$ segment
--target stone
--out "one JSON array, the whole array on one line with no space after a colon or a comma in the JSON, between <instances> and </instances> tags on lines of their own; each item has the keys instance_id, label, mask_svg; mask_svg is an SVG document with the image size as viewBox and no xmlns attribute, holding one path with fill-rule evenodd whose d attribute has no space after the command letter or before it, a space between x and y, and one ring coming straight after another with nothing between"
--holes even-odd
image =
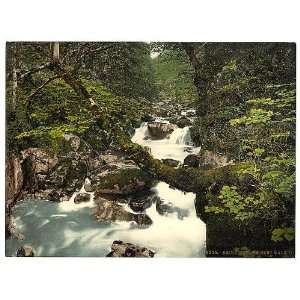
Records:
<instances>
[{"instance_id":1,"label":"stone","mask_svg":"<svg viewBox=\"0 0 300 300\"><path fill-rule=\"evenodd\" d=\"M74 203L77 204L84 202L89 202L91 198L90 194L86 193L79 193L75 196L74 201Z\"/></svg>"},{"instance_id":2,"label":"stone","mask_svg":"<svg viewBox=\"0 0 300 300\"><path fill-rule=\"evenodd\" d=\"M119 204L115 201L111 201L99 196L94 199L96 207L92 208L92 213L96 218L100 222L114 222L119 221L134 222L138 225L143 226L148 226L152 224L152 220L148 215L144 214L135 214L126 210L123 206Z\"/></svg>"},{"instance_id":3,"label":"stone","mask_svg":"<svg viewBox=\"0 0 300 300\"><path fill-rule=\"evenodd\" d=\"M30 160L32 172L36 174L47 174L56 166L58 162L58 158L55 154L51 154L45 150L40 148L29 148L21 152L23 160L23 161Z\"/></svg>"},{"instance_id":4,"label":"stone","mask_svg":"<svg viewBox=\"0 0 300 300\"><path fill-rule=\"evenodd\" d=\"M148 123L148 129L150 134L152 138L157 139L163 139L165 138L176 129L177 126L174 124L159 122L151 122L153 123Z\"/></svg>"},{"instance_id":5,"label":"stone","mask_svg":"<svg viewBox=\"0 0 300 300\"><path fill-rule=\"evenodd\" d=\"M6 159L5 166L5 199L6 207L10 207L15 201L18 196L21 192L23 184L24 178L23 172L22 169L21 161L19 157L15 155L11 155L10 157Z\"/></svg>"},{"instance_id":6,"label":"stone","mask_svg":"<svg viewBox=\"0 0 300 300\"><path fill-rule=\"evenodd\" d=\"M20 257L35 257L33 248L29 245L25 245L21 247L17 250L17 256Z\"/></svg>"},{"instance_id":7,"label":"stone","mask_svg":"<svg viewBox=\"0 0 300 300\"><path fill-rule=\"evenodd\" d=\"M214 168L223 167L227 165L232 163L225 155L214 153L216 152L206 150L202 150L199 154L200 162L200 167L208 169L210 168Z\"/></svg>"},{"instance_id":8,"label":"stone","mask_svg":"<svg viewBox=\"0 0 300 300\"><path fill-rule=\"evenodd\" d=\"M156 211L161 215L166 215L172 213L176 213L178 218L178 219L182 220L189 215L189 213L188 209L185 209L175 206L171 203L167 203L161 199L159 197L156 202Z\"/></svg>"},{"instance_id":9,"label":"stone","mask_svg":"<svg viewBox=\"0 0 300 300\"><path fill-rule=\"evenodd\" d=\"M115 153L110 151L100 157L104 163L102 167L94 172L91 172L89 175L90 182L85 184L85 190L88 192L96 192L99 194L104 194L127 195L132 194L143 191L148 190L153 186L153 178L149 174L142 170L132 161L127 159L119 153Z\"/></svg>"},{"instance_id":10,"label":"stone","mask_svg":"<svg viewBox=\"0 0 300 300\"><path fill-rule=\"evenodd\" d=\"M147 193L143 193L139 195L134 195L134 196L129 198L129 207L135 212L142 212L151 207L154 202L155 202L157 197L155 194L147 192L149 193L145 194Z\"/></svg>"},{"instance_id":11,"label":"stone","mask_svg":"<svg viewBox=\"0 0 300 300\"><path fill-rule=\"evenodd\" d=\"M146 115L142 116L141 120L144 122L153 122L155 120L154 117L148 114L144 114Z\"/></svg>"},{"instance_id":12,"label":"stone","mask_svg":"<svg viewBox=\"0 0 300 300\"><path fill-rule=\"evenodd\" d=\"M189 154L184 160L183 165L196 168L200 166L200 157L198 155L194 154Z\"/></svg>"},{"instance_id":13,"label":"stone","mask_svg":"<svg viewBox=\"0 0 300 300\"><path fill-rule=\"evenodd\" d=\"M183 128L187 126L191 126L192 125L192 121L187 117L185 116L175 116L177 117L172 117L170 120L170 122L176 124L179 128Z\"/></svg>"},{"instance_id":14,"label":"stone","mask_svg":"<svg viewBox=\"0 0 300 300\"><path fill-rule=\"evenodd\" d=\"M232 161L229 161L227 157L223 155L217 154L211 151L205 150L201 150L199 154L191 154L187 156L184 160L184 165L191 167L198 167L204 169L210 169L214 168L223 167L227 165L232 163Z\"/></svg>"},{"instance_id":15,"label":"stone","mask_svg":"<svg viewBox=\"0 0 300 300\"><path fill-rule=\"evenodd\" d=\"M114 241L111 247L111 252L106 256L109 257L146 257L150 258L154 257L155 253L155 252L151 250L144 247L137 246L130 243L126 243L122 241Z\"/></svg>"},{"instance_id":16,"label":"stone","mask_svg":"<svg viewBox=\"0 0 300 300\"><path fill-rule=\"evenodd\" d=\"M180 163L180 161L173 159L168 158L166 159L162 159L162 162L167 165L173 167L177 167Z\"/></svg>"}]
</instances>

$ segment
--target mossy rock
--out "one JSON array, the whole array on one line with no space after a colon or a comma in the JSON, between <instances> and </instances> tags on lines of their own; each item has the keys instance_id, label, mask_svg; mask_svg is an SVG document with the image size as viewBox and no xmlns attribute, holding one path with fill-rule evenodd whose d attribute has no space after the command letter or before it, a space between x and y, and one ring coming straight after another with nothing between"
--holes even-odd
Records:
<instances>
[{"instance_id":1,"label":"mossy rock","mask_svg":"<svg viewBox=\"0 0 300 300\"><path fill-rule=\"evenodd\" d=\"M136 167L120 168L120 170L117 166L115 170L104 171L91 178L91 184L85 188L88 191L95 191L101 194L116 194L125 195L132 194L143 191L148 190L153 186L154 182L153 178L147 173Z\"/></svg>"}]
</instances>

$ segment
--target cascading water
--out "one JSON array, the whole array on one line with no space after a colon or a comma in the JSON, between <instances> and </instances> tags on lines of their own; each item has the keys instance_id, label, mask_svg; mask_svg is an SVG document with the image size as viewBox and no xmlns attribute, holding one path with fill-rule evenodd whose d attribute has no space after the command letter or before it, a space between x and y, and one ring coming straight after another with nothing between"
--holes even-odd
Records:
<instances>
[{"instance_id":1,"label":"cascading water","mask_svg":"<svg viewBox=\"0 0 300 300\"><path fill-rule=\"evenodd\" d=\"M159 159L164 159L171 158L183 162L184 158L191 153L198 153L201 148L194 147L191 139L190 131L189 127L180 128L176 128L170 135L170 136L160 140L152 140L149 132L147 123L142 123L141 127L136 130L134 136L132 137L132 141L141 145L149 147L153 156Z\"/></svg>"},{"instance_id":2,"label":"cascading water","mask_svg":"<svg viewBox=\"0 0 300 300\"><path fill-rule=\"evenodd\" d=\"M6 241L6 255L15 256L17 248L25 243L32 245L37 256L105 256L110 250L110 246L114 240L121 240L150 248L156 252L155 256L166 257L200 257L205 256L205 247L206 229L205 225L196 215L194 204L195 195L171 188L165 182L159 182L152 190L156 197L171 209L163 214L159 213L155 202L144 212L152 219L153 223L150 227L141 229L127 222L99 223L91 216L91 209L94 205L93 193L89 202L78 204L74 203L75 193L68 202L56 203L45 201L28 200L19 202L14 208L13 213L16 223L17 230L26 238L22 241L12 238ZM169 138L161 140L151 140L146 123L144 123L135 132L132 140L137 143L150 148L154 158L172 158L182 161L190 153L196 153L199 149L192 146L189 127L175 129ZM124 209L133 212L128 205L124 203ZM80 191L84 193L84 188Z\"/></svg>"},{"instance_id":3,"label":"cascading water","mask_svg":"<svg viewBox=\"0 0 300 300\"><path fill-rule=\"evenodd\" d=\"M169 138L169 142L172 144L188 145L192 146L193 144L191 137L190 130L190 128L189 127L185 127L183 128L176 128L171 134Z\"/></svg>"}]
</instances>

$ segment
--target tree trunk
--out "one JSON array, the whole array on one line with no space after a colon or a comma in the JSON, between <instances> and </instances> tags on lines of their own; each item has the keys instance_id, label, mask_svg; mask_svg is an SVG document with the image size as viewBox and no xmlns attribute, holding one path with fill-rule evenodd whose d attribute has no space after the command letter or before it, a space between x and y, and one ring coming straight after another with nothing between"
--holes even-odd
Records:
<instances>
[{"instance_id":1,"label":"tree trunk","mask_svg":"<svg viewBox=\"0 0 300 300\"><path fill-rule=\"evenodd\" d=\"M209 86L209 79L205 77L205 70L203 70L203 67L197 56L196 51L196 47L191 43L182 43L183 47L186 52L193 67L195 72L194 75L194 84L197 90L198 98L199 96L198 107L198 114L201 118L202 117L206 116L208 112L208 101L207 97ZM203 44L198 52L203 52L203 56L205 56L205 44Z\"/></svg>"},{"instance_id":2,"label":"tree trunk","mask_svg":"<svg viewBox=\"0 0 300 300\"><path fill-rule=\"evenodd\" d=\"M60 59L59 46L59 42L53 42L52 44L51 42L52 56L52 60L53 64L55 64L59 63Z\"/></svg>"},{"instance_id":3,"label":"tree trunk","mask_svg":"<svg viewBox=\"0 0 300 300\"><path fill-rule=\"evenodd\" d=\"M12 112L15 113L17 104L17 99L18 81L18 48L17 43L15 43L14 42L13 47L12 68L12 108Z\"/></svg>"},{"instance_id":4,"label":"tree trunk","mask_svg":"<svg viewBox=\"0 0 300 300\"><path fill-rule=\"evenodd\" d=\"M132 142L127 134L119 128L118 124L116 124L110 128L105 128L119 145L121 149L125 152L128 157L138 164L139 167L147 172L154 177L167 183L174 187L187 192L202 193L206 192L209 187L213 185L219 185L221 188L224 184L241 185L244 178L239 178L238 173L242 165L228 165L224 167L208 170L203 170L196 168L191 168L185 167L175 168L165 165L159 159L154 159L148 151L141 146ZM103 115L103 111L99 105L93 101L90 94L82 83L66 71L58 61L52 65L52 70L68 84L71 86L78 96L88 100L95 117L102 124L106 122L102 122L107 116Z\"/></svg>"}]
</instances>

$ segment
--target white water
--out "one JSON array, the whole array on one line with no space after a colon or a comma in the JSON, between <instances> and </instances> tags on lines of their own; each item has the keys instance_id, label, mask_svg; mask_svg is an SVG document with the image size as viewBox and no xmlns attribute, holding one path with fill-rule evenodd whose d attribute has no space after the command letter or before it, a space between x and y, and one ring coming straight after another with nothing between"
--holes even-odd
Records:
<instances>
[{"instance_id":1,"label":"white water","mask_svg":"<svg viewBox=\"0 0 300 300\"><path fill-rule=\"evenodd\" d=\"M145 229L140 229L127 222L118 222L110 224L96 222L90 212L94 205L92 192L90 202L74 204L74 194L68 202L56 203L48 201L37 201L33 200L20 202L14 209L13 213L15 217L18 231L26 238L20 241L13 238L6 241L6 255L13 256L20 245L27 244L32 245L37 256L105 256L110 250L110 246L114 240L121 240L150 248L156 252L155 257L203 257L205 253L205 240L206 232L205 225L196 215L194 204L195 194L187 193L171 188L164 182L160 182L152 189L163 202L169 204L174 208L173 212L163 215L157 212L155 203L144 212L149 215L153 222L151 226ZM132 140L144 146L150 147L153 155L158 158L172 158L182 161L189 153L184 151L187 147L190 151L195 152L199 150L190 145L185 145L191 143L189 128L176 129L168 139L158 141L144 140L148 133L146 123L137 129ZM124 205L125 209L132 212L128 206ZM81 192L85 192L82 187Z\"/></svg>"},{"instance_id":2,"label":"white water","mask_svg":"<svg viewBox=\"0 0 300 300\"><path fill-rule=\"evenodd\" d=\"M175 129L168 138L160 140L151 140L147 125L147 123L143 123L140 128L136 129L134 136L132 137L132 141L141 145L151 148L151 152L154 157L159 159L163 159L170 158L183 162L184 158L191 153L198 153L200 149L192 146L192 142L189 127L179 128Z\"/></svg>"}]
</instances>

